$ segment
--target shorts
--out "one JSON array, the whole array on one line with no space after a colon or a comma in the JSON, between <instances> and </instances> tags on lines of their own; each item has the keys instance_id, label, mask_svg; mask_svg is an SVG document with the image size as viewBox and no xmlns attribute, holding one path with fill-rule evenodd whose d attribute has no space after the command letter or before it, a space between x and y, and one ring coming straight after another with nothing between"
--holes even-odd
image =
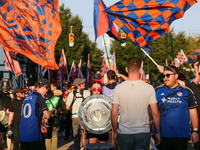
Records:
<instances>
[{"instance_id":1,"label":"shorts","mask_svg":"<svg viewBox=\"0 0 200 150\"><path fill-rule=\"evenodd\" d=\"M107 141L109 138L109 132L103 134L99 134L87 133L86 135L86 139L91 138L96 138L100 141Z\"/></svg>"}]
</instances>

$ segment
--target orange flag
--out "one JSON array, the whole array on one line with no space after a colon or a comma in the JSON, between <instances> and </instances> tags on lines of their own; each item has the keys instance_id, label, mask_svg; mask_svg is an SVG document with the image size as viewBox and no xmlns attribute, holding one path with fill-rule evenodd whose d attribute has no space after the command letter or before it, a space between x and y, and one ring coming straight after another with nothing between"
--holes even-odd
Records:
<instances>
[{"instance_id":1,"label":"orange flag","mask_svg":"<svg viewBox=\"0 0 200 150\"><path fill-rule=\"evenodd\" d=\"M18 77L19 76L23 73L22 72L18 61L11 58L9 51L5 51L6 55L5 56L5 70L13 71L16 77L17 76Z\"/></svg>"},{"instance_id":2,"label":"orange flag","mask_svg":"<svg viewBox=\"0 0 200 150\"><path fill-rule=\"evenodd\" d=\"M61 28L59 14L59 7L58 0L44 1L45 0L31 1L21 0L19 1L2 1L0 4L0 27L1 31L0 34L0 42L4 50L22 54L24 55L34 62L46 68L54 70L58 69L58 65L56 63L54 55L54 48L57 40L61 32Z\"/></svg>"}]
</instances>

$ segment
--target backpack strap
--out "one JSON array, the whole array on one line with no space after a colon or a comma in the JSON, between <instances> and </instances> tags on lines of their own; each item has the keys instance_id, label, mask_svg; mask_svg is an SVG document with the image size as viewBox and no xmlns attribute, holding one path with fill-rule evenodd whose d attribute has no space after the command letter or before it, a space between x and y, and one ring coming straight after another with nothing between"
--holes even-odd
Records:
<instances>
[{"instance_id":1,"label":"backpack strap","mask_svg":"<svg viewBox=\"0 0 200 150\"><path fill-rule=\"evenodd\" d=\"M77 92L78 94L79 92L76 91L78 90L74 90L73 93L73 99L71 104L69 108L73 108L72 107L77 97L78 98L82 98L84 101L85 97L84 99L83 94L84 90L80 90L80 93L81 96L79 97L76 96Z\"/></svg>"}]
</instances>

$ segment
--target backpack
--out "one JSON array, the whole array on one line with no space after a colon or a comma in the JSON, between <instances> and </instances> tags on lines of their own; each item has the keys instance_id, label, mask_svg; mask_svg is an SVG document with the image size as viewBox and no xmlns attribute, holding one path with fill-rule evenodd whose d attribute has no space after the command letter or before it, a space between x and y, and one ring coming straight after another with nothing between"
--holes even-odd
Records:
<instances>
[{"instance_id":1,"label":"backpack","mask_svg":"<svg viewBox=\"0 0 200 150\"><path fill-rule=\"evenodd\" d=\"M69 108L73 108L72 107L74 103L77 98L82 98L83 99L82 102L86 99L84 98L83 95L84 90L80 90L80 93L81 96L79 97L76 96L77 92L78 94L79 92L76 91L78 90L74 90L73 93L73 99L71 104Z\"/></svg>"}]
</instances>

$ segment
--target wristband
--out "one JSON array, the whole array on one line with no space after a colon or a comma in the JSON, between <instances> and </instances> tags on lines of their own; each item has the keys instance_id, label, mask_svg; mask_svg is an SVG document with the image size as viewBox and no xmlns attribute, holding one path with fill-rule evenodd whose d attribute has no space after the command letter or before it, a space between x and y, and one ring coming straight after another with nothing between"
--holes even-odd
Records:
<instances>
[{"instance_id":1,"label":"wristband","mask_svg":"<svg viewBox=\"0 0 200 150\"><path fill-rule=\"evenodd\" d=\"M198 134L199 133L198 129L197 131L192 131L192 133L194 133Z\"/></svg>"}]
</instances>

